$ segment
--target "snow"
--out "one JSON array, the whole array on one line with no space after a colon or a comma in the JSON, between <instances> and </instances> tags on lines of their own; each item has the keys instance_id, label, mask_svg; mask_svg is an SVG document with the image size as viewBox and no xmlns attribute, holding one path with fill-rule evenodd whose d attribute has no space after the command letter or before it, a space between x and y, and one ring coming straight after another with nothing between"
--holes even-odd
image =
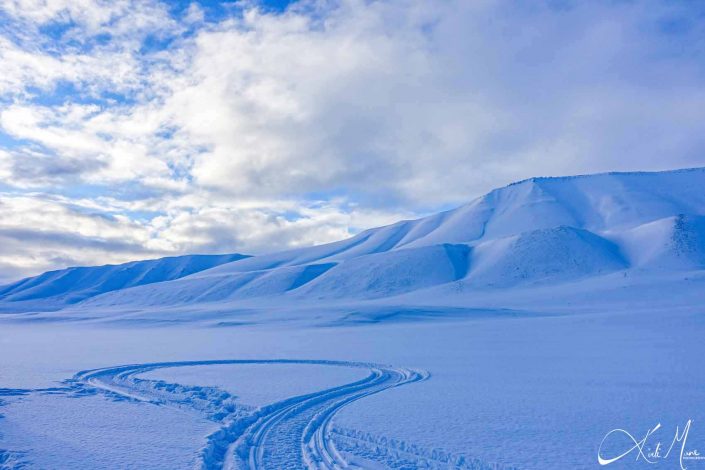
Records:
<instances>
[{"instance_id":1,"label":"snow","mask_svg":"<svg viewBox=\"0 0 705 470\"><path fill-rule=\"evenodd\" d=\"M554 228L528 231L516 236L494 240L478 245L475 251L474 268L467 281L470 285L504 287L526 282L534 282L567 281L575 278L591 276L607 273L627 268L627 264L616 245L603 238L588 231L564 226Z\"/></svg>"},{"instance_id":2,"label":"snow","mask_svg":"<svg viewBox=\"0 0 705 470\"><path fill-rule=\"evenodd\" d=\"M366 375L365 370L338 366L323 366L315 364L300 364L278 363L268 364L264 367L258 363L228 364L205 366L190 366L161 369L140 374L138 378L150 380L160 380L190 386L218 387L236 396L241 402L254 406L262 406L282 400L292 396L309 394L320 390L363 379Z\"/></svg>"},{"instance_id":3,"label":"snow","mask_svg":"<svg viewBox=\"0 0 705 470\"><path fill-rule=\"evenodd\" d=\"M660 422L662 426L649 445L670 445L676 428L694 420L686 448L705 451L702 359L705 330L705 169L530 179L494 191L458 209L365 232L336 243L252 257L184 258L96 268L73 268L28 279L0 289L0 468L340 468L352 462L364 468L596 468L600 442L611 429L622 428L640 436ZM612 468L649 468L633 454ZM658 468L681 468L671 457ZM610 442L605 451L618 452L618 442Z\"/></svg>"},{"instance_id":4,"label":"snow","mask_svg":"<svg viewBox=\"0 0 705 470\"><path fill-rule=\"evenodd\" d=\"M451 454L530 469L555 468L596 468L596 448L605 433L618 426L638 432L659 422L669 429L693 418L692 445L698 448L705 432L697 423L703 421L702 407L701 340L705 330L702 312L665 311L644 312L607 311L594 314L431 322L367 324L354 327L256 327L216 328L166 327L152 328L107 328L105 324L8 324L2 334L2 367L5 384L28 388L56 386L77 371L110 365L236 358L253 360L278 358L381 362L430 371L431 376L425 381L392 389L361 399L341 409L333 418L336 429L353 430L375 439L394 439L429 453L437 448ZM73 397L33 394L3 397L0 448L25 452L24 459L38 467L58 454L68 462L93 462L96 468L139 466L161 455L172 468L191 468L207 436L218 423L208 422L195 409L118 400L96 395ZM325 366L302 365L302 377L294 378L297 365L253 364L240 367L227 365L157 369L137 377L222 389L235 394L246 405L263 403L268 395L274 399L357 380L365 371L324 373ZM57 454L55 441L68 430L73 447ZM130 453L107 452L102 445L109 436L114 449L130 449ZM27 380L28 363L36 378ZM136 445L140 438L156 446ZM307 388L297 388L308 380Z\"/></svg>"},{"instance_id":5,"label":"snow","mask_svg":"<svg viewBox=\"0 0 705 470\"><path fill-rule=\"evenodd\" d=\"M60 398L54 395L38 395L24 398L3 408L4 417L1 426L3 432L1 448L11 449L15 455L17 469L22 465L49 470L76 468L149 468L160 469L189 468L195 461L200 444L193 439L193 435L205 435L215 428L213 423L165 408L136 403L111 401L99 396L76 398ZM162 429L168 429L170 433L158 432ZM0 458L0 468L4 468Z\"/></svg>"},{"instance_id":6,"label":"snow","mask_svg":"<svg viewBox=\"0 0 705 470\"><path fill-rule=\"evenodd\" d=\"M0 301L15 306L13 310L28 310L48 308L56 309L68 304L73 304L100 294L126 288L176 279L226 263L245 258L244 255L233 254L229 255L192 255L126 263L119 265L110 265L94 267L75 267L49 272L8 285L0 287Z\"/></svg>"},{"instance_id":7,"label":"snow","mask_svg":"<svg viewBox=\"0 0 705 470\"><path fill-rule=\"evenodd\" d=\"M363 255L341 263L324 275L299 288L296 296L308 298L345 297L360 298L383 297L462 279L466 275L470 250L466 245L454 245L446 244L410 249L405 249L382 253Z\"/></svg>"}]
</instances>

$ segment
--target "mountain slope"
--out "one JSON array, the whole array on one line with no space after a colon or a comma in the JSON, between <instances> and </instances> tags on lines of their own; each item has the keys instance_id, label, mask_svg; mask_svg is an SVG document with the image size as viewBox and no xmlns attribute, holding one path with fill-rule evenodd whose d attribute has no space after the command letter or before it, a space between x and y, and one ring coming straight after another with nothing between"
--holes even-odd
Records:
<instances>
[{"instance_id":1,"label":"mountain slope","mask_svg":"<svg viewBox=\"0 0 705 470\"><path fill-rule=\"evenodd\" d=\"M133 262L117 265L109 265L93 267L75 267L47 272L38 276L27 278L5 286L0 287L0 304L19 302L30 305L52 304L56 305L76 303L99 294L137 286L173 280L226 263L247 257L239 254L228 254L226 255L192 255Z\"/></svg>"},{"instance_id":2,"label":"mountain slope","mask_svg":"<svg viewBox=\"0 0 705 470\"><path fill-rule=\"evenodd\" d=\"M554 228L542 229L525 232L519 235L487 241L476 248L474 260L476 265L468 279L468 284L480 287L508 287L529 282L534 283L559 282L587 276L607 273L627 268L628 263L621 254L617 245L589 231L565 226L561 226Z\"/></svg>"},{"instance_id":3,"label":"mountain slope","mask_svg":"<svg viewBox=\"0 0 705 470\"><path fill-rule=\"evenodd\" d=\"M649 270L664 270L705 269L705 217L696 215L677 214L640 225L622 233L616 237L634 267Z\"/></svg>"}]
</instances>

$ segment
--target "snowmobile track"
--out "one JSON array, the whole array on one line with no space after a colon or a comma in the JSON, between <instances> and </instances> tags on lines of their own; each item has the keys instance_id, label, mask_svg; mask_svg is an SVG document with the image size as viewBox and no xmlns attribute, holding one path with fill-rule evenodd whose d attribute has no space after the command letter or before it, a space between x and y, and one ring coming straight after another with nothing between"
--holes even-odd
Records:
<instances>
[{"instance_id":1,"label":"snowmobile track","mask_svg":"<svg viewBox=\"0 0 705 470\"><path fill-rule=\"evenodd\" d=\"M169 362L125 365L79 372L72 380L76 385L96 389L116 398L134 400L156 404L192 408L221 423L221 428L208 437L196 467L202 469L333 469L358 468L345 460L331 438L333 417L340 409L357 400L392 388L424 380L429 377L429 373L410 369L360 362L316 360L272 359L268 360L222 360ZM362 380L300 396L293 397L253 410L238 406L227 392L210 387L191 387L141 379L137 375L157 369L165 368L222 365L227 364L301 364L349 367L367 369L370 374Z\"/></svg>"}]
</instances>

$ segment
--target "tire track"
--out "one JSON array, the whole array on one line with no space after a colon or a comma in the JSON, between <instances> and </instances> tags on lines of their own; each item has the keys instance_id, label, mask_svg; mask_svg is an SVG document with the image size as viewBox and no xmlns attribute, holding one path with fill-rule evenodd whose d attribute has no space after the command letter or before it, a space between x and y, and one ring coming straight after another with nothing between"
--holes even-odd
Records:
<instances>
[{"instance_id":1,"label":"tire track","mask_svg":"<svg viewBox=\"0 0 705 470\"><path fill-rule=\"evenodd\" d=\"M334 469L351 468L331 439L333 417L340 409L357 400L392 388L427 379L430 375L425 372L361 362L313 360L273 359L269 360L225 360L169 362L126 365L78 372L71 381L77 386L93 388L117 399L126 399L195 409L221 424L220 428L207 437L206 444L201 451L196 467L204 470L217 469L243 470L248 469ZM138 375L155 369L181 367L223 365L227 364L303 364L360 368L367 369L370 374L362 380L304 395L294 397L254 410L236 404L233 396L215 387L193 387L142 379Z\"/></svg>"}]
</instances>

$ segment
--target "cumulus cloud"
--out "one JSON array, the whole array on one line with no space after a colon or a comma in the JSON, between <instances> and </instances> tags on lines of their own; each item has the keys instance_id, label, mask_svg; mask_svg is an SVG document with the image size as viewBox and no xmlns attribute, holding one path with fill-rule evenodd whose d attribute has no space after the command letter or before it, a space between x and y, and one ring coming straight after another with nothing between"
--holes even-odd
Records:
<instances>
[{"instance_id":1,"label":"cumulus cloud","mask_svg":"<svg viewBox=\"0 0 705 470\"><path fill-rule=\"evenodd\" d=\"M616 170L651 170L705 165L705 16L698 5L654 0L639 2L545 2L376 0L301 0L280 11L252 1L224 5L216 14L195 2L181 9L160 1L44 0L0 0L0 170L4 240L0 261L6 277L69 264L87 264L188 252L257 252L335 240L365 228L464 202L494 187L525 177Z\"/></svg>"},{"instance_id":2,"label":"cumulus cloud","mask_svg":"<svg viewBox=\"0 0 705 470\"><path fill-rule=\"evenodd\" d=\"M196 39L186 87L176 87L166 104L174 110L177 126L196 140L210 145L210 151L197 155L192 174L198 183L240 193L280 194L289 191L347 190L414 206L463 200L495 185L531 175L626 169L655 169L702 163L705 93L702 87L702 25L687 18L687 8L654 2L634 4L583 3L556 8L546 4L518 8L503 2L445 2L441 4L409 1L371 2L345 1L311 15L302 5L281 16L249 11L240 18L201 33ZM674 34L663 25L669 21L693 21Z\"/></svg>"},{"instance_id":3,"label":"cumulus cloud","mask_svg":"<svg viewBox=\"0 0 705 470\"><path fill-rule=\"evenodd\" d=\"M55 200L48 195L32 194L21 195L9 194L0 194L0 237L2 249L0 258L1 280L10 280L13 276L35 273L63 265L92 264L96 256L106 263L122 259L126 256L141 256L150 251L144 247L150 241L146 230L137 223L122 218L88 210L79 206Z\"/></svg>"}]
</instances>

